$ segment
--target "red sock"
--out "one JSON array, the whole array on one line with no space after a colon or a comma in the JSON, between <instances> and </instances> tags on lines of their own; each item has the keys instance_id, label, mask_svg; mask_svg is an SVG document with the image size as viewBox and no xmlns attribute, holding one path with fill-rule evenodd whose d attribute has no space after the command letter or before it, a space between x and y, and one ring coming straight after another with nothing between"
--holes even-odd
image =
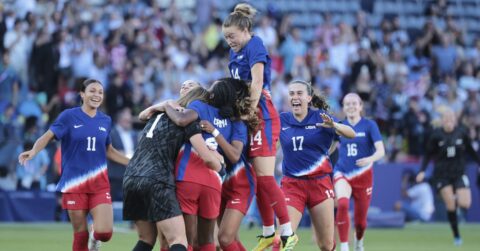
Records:
<instances>
[{"instance_id":1,"label":"red sock","mask_svg":"<svg viewBox=\"0 0 480 251\"><path fill-rule=\"evenodd\" d=\"M215 243L210 243L200 246L200 251L216 251L216 247Z\"/></svg>"},{"instance_id":2,"label":"red sock","mask_svg":"<svg viewBox=\"0 0 480 251\"><path fill-rule=\"evenodd\" d=\"M112 232L102 233L98 233L94 231L94 239L97 240L104 242L106 242L110 240L112 236Z\"/></svg>"},{"instance_id":3,"label":"red sock","mask_svg":"<svg viewBox=\"0 0 480 251\"><path fill-rule=\"evenodd\" d=\"M337 211L336 222L338 229L338 231L340 242L345 243L343 242L348 242L349 228L350 226L348 213L349 209L349 199L344 197L338 199Z\"/></svg>"},{"instance_id":4,"label":"red sock","mask_svg":"<svg viewBox=\"0 0 480 251\"><path fill-rule=\"evenodd\" d=\"M369 196L361 199L357 199L354 201L355 205L354 212L355 228L356 236L357 240L361 240L363 238L365 231L367 227L367 214L371 199L371 196Z\"/></svg>"},{"instance_id":5,"label":"red sock","mask_svg":"<svg viewBox=\"0 0 480 251\"><path fill-rule=\"evenodd\" d=\"M84 231L80 232L74 232L73 249L73 251L88 251L88 241L89 235L88 231Z\"/></svg>"},{"instance_id":6,"label":"red sock","mask_svg":"<svg viewBox=\"0 0 480 251\"><path fill-rule=\"evenodd\" d=\"M244 247L240 241L236 240L235 242L237 245L237 250L242 251L247 251L245 247Z\"/></svg>"},{"instance_id":7,"label":"red sock","mask_svg":"<svg viewBox=\"0 0 480 251\"><path fill-rule=\"evenodd\" d=\"M237 243L234 241L229 244L230 245L225 246L221 246L221 249L224 251L236 251L238 250Z\"/></svg>"},{"instance_id":8,"label":"red sock","mask_svg":"<svg viewBox=\"0 0 480 251\"><path fill-rule=\"evenodd\" d=\"M263 227L264 226L273 226L274 224L274 211L270 204L270 201L268 191L268 182L266 182L270 176L257 176L257 194L256 192L257 200L257 204L262 220Z\"/></svg>"},{"instance_id":9,"label":"red sock","mask_svg":"<svg viewBox=\"0 0 480 251\"><path fill-rule=\"evenodd\" d=\"M269 200L270 205L269 206L273 207L275 213L279 220L280 224L284 224L289 222L289 218L284 194L276 182L274 176L261 176L260 180L257 176L257 184L262 183L263 194L265 194ZM274 224L272 224L265 226L270 226ZM258 181L263 180L260 182Z\"/></svg>"},{"instance_id":10,"label":"red sock","mask_svg":"<svg viewBox=\"0 0 480 251\"><path fill-rule=\"evenodd\" d=\"M194 248L190 245L188 245L187 250L188 251L194 251Z\"/></svg>"}]
</instances>

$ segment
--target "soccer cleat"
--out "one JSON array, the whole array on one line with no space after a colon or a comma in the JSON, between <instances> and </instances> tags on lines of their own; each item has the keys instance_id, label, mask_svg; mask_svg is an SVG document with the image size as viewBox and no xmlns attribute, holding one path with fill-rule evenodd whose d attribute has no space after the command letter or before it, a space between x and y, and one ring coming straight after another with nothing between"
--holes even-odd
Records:
<instances>
[{"instance_id":1,"label":"soccer cleat","mask_svg":"<svg viewBox=\"0 0 480 251\"><path fill-rule=\"evenodd\" d=\"M251 250L254 251L262 251L272 246L275 236L275 234L273 234L269 236L265 236L261 235L257 236L258 242L256 246Z\"/></svg>"},{"instance_id":2,"label":"soccer cleat","mask_svg":"<svg viewBox=\"0 0 480 251\"><path fill-rule=\"evenodd\" d=\"M358 241L355 237L354 241L355 239L354 243L355 241L354 246L354 251L364 251L364 247L363 238L359 240Z\"/></svg>"},{"instance_id":3,"label":"soccer cleat","mask_svg":"<svg viewBox=\"0 0 480 251\"><path fill-rule=\"evenodd\" d=\"M97 240L94 239L93 230L93 225L89 235L88 246L88 250L91 251L100 251L101 241Z\"/></svg>"},{"instance_id":4,"label":"soccer cleat","mask_svg":"<svg viewBox=\"0 0 480 251\"><path fill-rule=\"evenodd\" d=\"M461 246L463 244L463 240L459 237L457 238L455 238L454 241L454 245L457 246Z\"/></svg>"},{"instance_id":5,"label":"soccer cleat","mask_svg":"<svg viewBox=\"0 0 480 251\"><path fill-rule=\"evenodd\" d=\"M293 250L293 249L298 242L299 241L298 237L295 233L290 236L281 236L281 251L289 251Z\"/></svg>"}]
</instances>

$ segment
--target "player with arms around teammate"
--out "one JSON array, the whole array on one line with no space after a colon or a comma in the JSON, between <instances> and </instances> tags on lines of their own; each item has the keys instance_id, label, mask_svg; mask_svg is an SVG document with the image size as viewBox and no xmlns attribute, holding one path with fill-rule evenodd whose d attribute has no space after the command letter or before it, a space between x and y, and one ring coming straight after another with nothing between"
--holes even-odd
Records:
<instances>
[{"instance_id":1,"label":"player with arms around teammate","mask_svg":"<svg viewBox=\"0 0 480 251\"><path fill-rule=\"evenodd\" d=\"M56 189L63 194L62 199L62 207L68 211L74 233L73 250L80 251L88 250L98 250L100 241L105 242L111 238L113 225L113 213L109 191L110 187L108 179L106 162L108 158L123 165L128 165L128 159L114 148L110 142L111 118L98 110L103 101L104 93L103 86L98 80L88 79L82 83L80 94L83 103L81 106L63 111L51 126L49 130L38 139L31 150L19 154L19 162L22 164L31 159L53 139L61 140L62 158L62 173ZM93 218L93 228L90 234L90 242L88 241L89 235L87 228L87 216L90 212Z\"/></svg>"},{"instance_id":2,"label":"player with arms around teammate","mask_svg":"<svg viewBox=\"0 0 480 251\"><path fill-rule=\"evenodd\" d=\"M258 245L252 250L264 250L273 244L274 234L274 211L279 219L282 245L292 247L298 242L298 237L293 233L285 201L285 197L274 178L276 147L280 131L280 122L278 113L273 105L270 90L271 72L271 60L263 43L259 37L252 34L253 20L256 10L248 4L237 4L234 10L224 21L222 29L226 40L231 49L229 66L230 74L234 78L251 81L250 92L250 98L252 102L252 107L257 109L257 114L261 122L257 130L250 133L250 140L249 157L252 158L252 163L257 176L257 201L263 224L263 233L259 237Z\"/></svg>"},{"instance_id":3,"label":"player with arms around teammate","mask_svg":"<svg viewBox=\"0 0 480 251\"><path fill-rule=\"evenodd\" d=\"M248 97L238 99L235 105L236 117L243 117L246 121L238 120L232 121L232 137L229 143L222 133L218 134L215 139L227 160L226 176L222 185L221 204L220 210L218 239L222 250L227 251L239 251L246 250L238 237L238 232L243 218L247 211L255 193L255 186L256 182L255 173L247 158L248 129L254 130L259 122L257 117L252 115L252 107L250 103L249 94L249 87L244 81L232 79L233 80L224 83L229 84L237 91L237 97ZM213 133L216 128L208 120L201 120L201 128L208 133Z\"/></svg>"},{"instance_id":4,"label":"player with arms around teammate","mask_svg":"<svg viewBox=\"0 0 480 251\"><path fill-rule=\"evenodd\" d=\"M355 232L355 251L364 251L363 238L367 222L367 212L371 199L373 183L373 166L374 162L382 158L385 153L383 141L376 122L365 118L361 116L363 105L361 98L355 93L348 93L343 100L343 108L346 118L342 123L352 127L356 133L355 138L351 139L340 136L339 139L340 145L338 161L334 169L334 184L337 201L337 214L336 218L341 246L341 251L349 251L348 239L350 226L348 211L349 213L349 201L352 196L355 204L354 210Z\"/></svg>"},{"instance_id":5,"label":"player with arms around teammate","mask_svg":"<svg viewBox=\"0 0 480 251\"><path fill-rule=\"evenodd\" d=\"M282 187L288 206L288 210L293 229L297 229L306 205L309 209L316 234L319 248L324 251L330 251L334 249L334 195L333 186L330 175L333 169L328 155L329 149L334 141L337 134L347 138L352 138L356 135L351 127L335 122L328 114L328 106L324 98L315 94L310 83L294 79L288 86L291 111L280 114L281 124L280 140L284 157L282 165L283 172ZM319 108L314 110L310 107Z\"/></svg>"},{"instance_id":6,"label":"player with arms around teammate","mask_svg":"<svg viewBox=\"0 0 480 251\"><path fill-rule=\"evenodd\" d=\"M123 186L124 192L124 219L135 221L137 228L139 239L133 251L148 251L152 250L159 232L163 233L169 246L169 250L187 250L187 242L184 222L181 210L175 194L175 188L174 165L181 147L186 141L190 142L202 160L211 168L215 170L220 170L224 159L219 154L216 158L213 152L208 149L201 135L201 130L198 122L192 122L184 128L175 125L165 113L160 113L151 118L143 130L139 145L126 170ZM192 90L179 100L179 104L185 106L194 100L208 97L209 93L204 89L199 87Z\"/></svg>"},{"instance_id":7,"label":"player with arms around teammate","mask_svg":"<svg viewBox=\"0 0 480 251\"><path fill-rule=\"evenodd\" d=\"M461 125L457 125L457 119L455 113L449 108L445 107L441 118L442 126L433 131L429 138L425 155L421 165L421 169L416 178L417 182L422 182L425 177L425 171L430 160L434 159L434 167L432 179L434 188L438 191L445 204L448 218L454 237L454 244L458 246L462 244L462 240L459 233L456 209L459 207L465 211L471 206L471 194L468 177L465 174L466 155L469 154L476 162L480 164L480 159L473 147L467 129Z\"/></svg>"}]
</instances>

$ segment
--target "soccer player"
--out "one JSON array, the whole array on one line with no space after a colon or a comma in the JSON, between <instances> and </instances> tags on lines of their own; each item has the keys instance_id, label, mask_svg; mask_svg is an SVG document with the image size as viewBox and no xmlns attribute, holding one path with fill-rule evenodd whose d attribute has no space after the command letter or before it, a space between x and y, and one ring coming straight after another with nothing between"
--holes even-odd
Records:
<instances>
[{"instance_id":1,"label":"soccer player","mask_svg":"<svg viewBox=\"0 0 480 251\"><path fill-rule=\"evenodd\" d=\"M137 228L139 239L133 251L151 251L155 243L158 231L164 235L169 246L169 250L187 250L187 242L183 217L175 192L175 178L173 174L175 162L181 147L188 140L194 148L203 162L215 171L219 171L223 164L223 157L214 155L207 147L201 135L201 130L198 122L191 123L184 128L175 125L164 113L160 113L149 120L143 131L139 144L126 170L123 186L124 192L124 219L135 221ZM185 106L194 100L208 97L209 93L204 89L200 87L194 89L179 100L180 104Z\"/></svg>"},{"instance_id":2,"label":"soccer player","mask_svg":"<svg viewBox=\"0 0 480 251\"><path fill-rule=\"evenodd\" d=\"M466 212L471 204L471 194L468 177L465 174L465 169L466 155L469 154L476 162L480 164L480 159L474 149L467 129L461 125L457 125L457 119L454 111L449 108L445 108L441 116L442 127L434 130L429 138L425 155L421 165L421 169L416 178L417 182L422 182L425 177L425 171L430 160L434 159L434 169L432 177L432 182L433 186L439 193L446 206L447 214L454 238L454 244L458 246L462 244L462 240L459 232L456 209L458 207Z\"/></svg>"},{"instance_id":3,"label":"soccer player","mask_svg":"<svg viewBox=\"0 0 480 251\"><path fill-rule=\"evenodd\" d=\"M240 120L232 122L233 129L231 142L228 142L220 133L215 139L227 160L226 176L222 186L222 191L219 223L218 240L223 251L231 251L246 250L238 237L238 233L242 219L246 214L255 192L255 186L256 180L254 171L247 158L247 150L248 132L246 123L251 130L255 129L259 119L256 116L249 119L245 116L246 122ZM252 108L249 99L238 100L236 110L239 111L239 115L250 115ZM237 90L237 96L249 96L249 89L246 85L236 84L227 81ZM203 130L209 133L213 133L215 127L208 121L202 119L201 124Z\"/></svg>"},{"instance_id":4,"label":"soccer player","mask_svg":"<svg viewBox=\"0 0 480 251\"><path fill-rule=\"evenodd\" d=\"M274 176L276 145L280 131L280 122L278 113L273 105L270 93L270 81L271 61L260 37L252 35L253 17L257 11L248 4L237 4L234 10L225 20L222 27L225 39L230 47L230 58L229 67L230 73L233 78L251 81L250 92L250 98L252 102L252 107L259 109L257 113L261 123L257 130L251 133L250 137L249 156L252 160L253 166L257 176L257 201L263 224L263 233L259 237L258 245L252 250L264 250L273 244L275 231L274 224L274 211L279 219L282 245L293 247L298 241L298 237L293 233L289 218L284 195L276 183Z\"/></svg>"},{"instance_id":5,"label":"soccer player","mask_svg":"<svg viewBox=\"0 0 480 251\"><path fill-rule=\"evenodd\" d=\"M365 118L361 116L363 105L361 98L355 93L348 93L343 100L343 108L346 118L342 123L352 127L356 134L355 138L351 139L340 136L339 158L334 169L334 184L337 202L337 212L336 219L341 247L341 251L349 250L348 240L350 224L349 219L349 200L353 196L355 205L354 209L355 233L355 251L363 251L363 237L366 229L368 208L371 200L373 181L373 166L374 162L382 158L385 153L383 141L377 125L374 121Z\"/></svg>"},{"instance_id":6,"label":"soccer player","mask_svg":"<svg viewBox=\"0 0 480 251\"><path fill-rule=\"evenodd\" d=\"M103 86L98 80L88 79L82 83L80 95L83 102L81 106L63 111L51 126L49 130L38 139L31 150L19 154L19 162L22 164L31 159L53 139L61 140L62 170L61 176L56 189L63 193L62 200L62 207L68 211L74 233L73 250L77 251L92 250L98 250L100 241L105 242L111 239L113 223L113 213L106 165L107 157L123 165L128 165L128 158L119 152L111 145L109 135L111 128L111 118L98 110L103 101L104 93ZM89 212L93 218L93 225L90 234L90 242L87 227L87 216Z\"/></svg>"},{"instance_id":7,"label":"soccer player","mask_svg":"<svg viewBox=\"0 0 480 251\"><path fill-rule=\"evenodd\" d=\"M201 85L200 83L193 80L185 80L181 85L180 93L179 93L181 98L182 97L184 96L190 91L196 87L201 87Z\"/></svg>"},{"instance_id":8,"label":"soccer player","mask_svg":"<svg viewBox=\"0 0 480 251\"><path fill-rule=\"evenodd\" d=\"M189 245L196 246L194 237L197 236L198 246L202 251L215 250L214 237L214 229L219 212L221 197L221 178L217 173L208 171L199 160L197 154L191 150L191 145L187 143L180 152L175 169L177 184L177 195L184 217ZM248 86L243 81L230 78L225 78L214 82L210 89L211 96L206 100L197 100L191 103L185 110L181 111L181 107L166 107L167 115L176 123L181 124L187 119L198 119L207 120L215 126L215 130L210 134L206 133L202 134L208 145L213 148L218 147L215 139L220 133L230 142L232 138L232 123L231 119L240 113L235 111L237 100L241 100L246 99L249 91L245 91L243 96L238 96L234 85Z\"/></svg>"},{"instance_id":9,"label":"soccer player","mask_svg":"<svg viewBox=\"0 0 480 251\"><path fill-rule=\"evenodd\" d=\"M325 98L315 94L310 83L294 79L288 86L291 111L280 114L281 125L280 140L284 157L282 167L284 176L281 181L282 189L285 195L293 230L296 230L304 212L305 206L309 209L317 238L317 244L321 250L328 251L334 250L334 195L333 186L330 176L332 165L328 155L328 151L335 139L337 134L347 138L352 138L356 135L351 127L336 122L327 114L328 108ZM319 110L310 109L312 107L318 108Z\"/></svg>"}]
</instances>

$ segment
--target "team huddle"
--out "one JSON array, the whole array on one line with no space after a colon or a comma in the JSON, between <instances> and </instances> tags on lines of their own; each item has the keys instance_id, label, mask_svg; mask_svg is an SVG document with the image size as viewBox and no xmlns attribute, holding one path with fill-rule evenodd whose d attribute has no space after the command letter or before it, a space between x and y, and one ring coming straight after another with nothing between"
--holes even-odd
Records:
<instances>
[{"instance_id":1,"label":"team huddle","mask_svg":"<svg viewBox=\"0 0 480 251\"><path fill-rule=\"evenodd\" d=\"M128 159L111 145L109 135L111 128L111 117L97 110L103 101L103 85L97 80L84 81L81 92L82 106L63 111L45 134L37 140L32 150L20 154L19 160L22 164L31 159L53 139L61 140L63 173L56 190L63 193L62 205L68 212L74 231L73 250L98 250L101 242L108 241L112 237L113 217L106 164L107 158L127 166L123 182L123 220L135 221L139 241L133 247L134 251L152 250L158 237L162 250L191 250L216 251L215 238L224 251L246 250L238 236L240 225L255 195L262 220L263 228L254 250L264 250L273 246L279 250L293 250L299 239L295 233L306 207L310 213L317 244L320 250L335 251L334 228L337 222L341 251L348 250L350 222L348 214L351 196L354 200L355 250L362 251L366 225L366 217L372 194L374 162L382 158L385 151L377 124L361 116L363 107L361 98L356 93L348 93L343 100L343 108L346 118L342 122L330 115L326 98L315 93L310 83L300 80L294 80L288 84L290 112L279 114L273 105L270 89L270 59L261 39L252 34L252 20L255 10L247 4L239 4L223 23L223 32L230 49L230 78L217 79L207 90L195 81L187 81L182 84L179 101L168 100L147 108L138 117L146 122L133 157ZM281 188L274 179L275 160L278 145L283 153ZM333 166L329 156L338 147L339 161ZM89 232L87 218L89 212L93 218L93 224ZM334 214L334 199L338 213Z\"/></svg>"}]
</instances>

